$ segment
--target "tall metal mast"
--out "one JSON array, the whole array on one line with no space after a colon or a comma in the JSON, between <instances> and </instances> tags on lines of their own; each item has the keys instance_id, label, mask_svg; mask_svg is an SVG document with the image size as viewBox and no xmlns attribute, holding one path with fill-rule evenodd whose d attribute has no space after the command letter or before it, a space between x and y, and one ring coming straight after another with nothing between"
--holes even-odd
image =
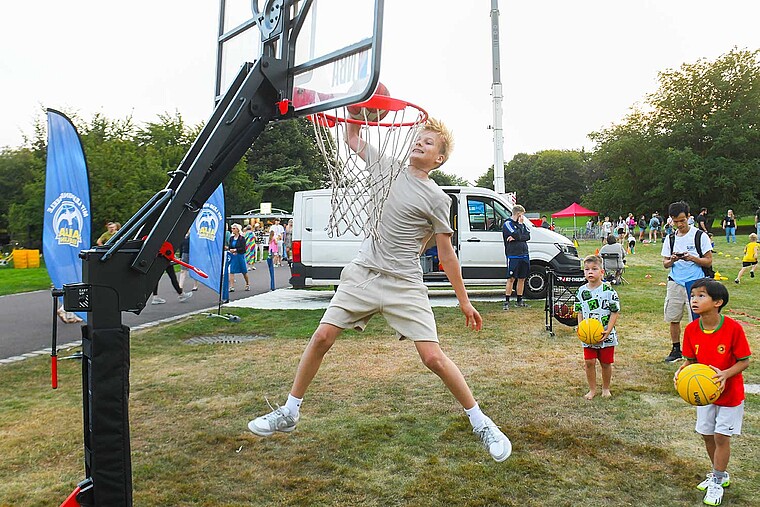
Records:
<instances>
[{"instance_id":1,"label":"tall metal mast","mask_svg":"<svg viewBox=\"0 0 760 507\"><path fill-rule=\"evenodd\" d=\"M496 193L505 194L504 167L504 162L502 120L502 87L500 77L500 55L499 22L498 0L491 0L491 10L490 14L491 20L492 52L493 82L492 86L493 108L493 123L492 127L493 131L494 157L494 189Z\"/></svg>"}]
</instances>

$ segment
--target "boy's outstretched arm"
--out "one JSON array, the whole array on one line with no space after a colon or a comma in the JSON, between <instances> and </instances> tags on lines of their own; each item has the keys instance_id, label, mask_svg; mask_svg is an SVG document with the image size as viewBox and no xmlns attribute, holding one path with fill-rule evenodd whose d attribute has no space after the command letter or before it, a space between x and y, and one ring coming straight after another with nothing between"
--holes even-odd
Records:
<instances>
[{"instance_id":1,"label":"boy's outstretched arm","mask_svg":"<svg viewBox=\"0 0 760 507\"><path fill-rule=\"evenodd\" d=\"M454 290L462 312L466 318L466 325L472 329L479 330L482 328L482 318L479 313L473 306L470 301L465 288L458 259L451 243L451 234L445 233L440 233L435 235L437 249L439 259L448 278Z\"/></svg>"},{"instance_id":2,"label":"boy's outstretched arm","mask_svg":"<svg viewBox=\"0 0 760 507\"><path fill-rule=\"evenodd\" d=\"M346 134L345 141L351 150L355 152L362 160L366 161L366 150L365 152L366 142L361 137L361 126L357 124L346 122Z\"/></svg>"}]
</instances>

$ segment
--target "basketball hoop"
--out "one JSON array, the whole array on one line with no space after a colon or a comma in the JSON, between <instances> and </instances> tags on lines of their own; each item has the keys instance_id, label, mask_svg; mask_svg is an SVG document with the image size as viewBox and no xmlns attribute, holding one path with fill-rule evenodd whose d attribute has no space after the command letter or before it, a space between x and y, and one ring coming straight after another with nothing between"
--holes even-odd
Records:
<instances>
[{"instance_id":1,"label":"basketball hoop","mask_svg":"<svg viewBox=\"0 0 760 507\"><path fill-rule=\"evenodd\" d=\"M329 236L339 236L349 231L356 235L377 237L377 228L391 185L406 163L419 130L429 117L422 108L411 103L384 95L376 94L365 102L337 108L308 116L313 125L318 145L328 167L332 192L331 204L332 210L327 229ZM345 138L346 122L360 126L362 140L374 147L378 155L375 159L365 161L349 148ZM381 170L381 161L395 161L386 164L390 169Z\"/></svg>"}]
</instances>

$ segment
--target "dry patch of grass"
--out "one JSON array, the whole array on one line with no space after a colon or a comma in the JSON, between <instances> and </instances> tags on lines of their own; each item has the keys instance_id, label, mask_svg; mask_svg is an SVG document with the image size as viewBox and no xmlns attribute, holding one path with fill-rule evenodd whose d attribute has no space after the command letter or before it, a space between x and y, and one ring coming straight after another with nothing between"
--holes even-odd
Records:
<instances>
[{"instance_id":1,"label":"dry patch of grass","mask_svg":"<svg viewBox=\"0 0 760 507\"><path fill-rule=\"evenodd\" d=\"M131 420L135 506L231 506L250 505L355 506L431 506L700 505L702 495L693 488L709 466L701 441L693 432L694 410L678 398L670 382L676 366L661 362L667 351L667 330L661 316L659 251L651 247L632 259L626 276L632 283L619 289L623 305L611 399L582 400L586 388L580 348L572 329L556 323L554 338L545 333L542 307L504 313L497 304L478 304L487 325L479 334L465 330L457 309L436 309L442 346L464 372L480 404L514 441L514 455L503 464L494 463L472 434L465 416L439 380L422 365L411 342L399 342L381 317L373 320L365 333L345 332L327 357L306 398L299 428L293 434L261 439L247 432L246 421L268 410L266 402L283 403L301 353L321 315L320 311L239 311L244 321L235 325L198 318L132 336ZM80 372L75 362L61 364L61 389L53 393L48 387L47 361L40 357L0 369L0 506L50 505L63 499L82 477ZM760 489L760 404L756 396L749 396L742 435L732 443L732 486L726 493L724 505L751 505ZM238 345L183 345L187 337L211 334L260 334L271 338ZM752 308L760 288L743 283L741 290L731 287L732 308ZM757 328L747 327L752 347L759 350ZM756 365L745 372L748 382L760 382Z\"/></svg>"}]
</instances>

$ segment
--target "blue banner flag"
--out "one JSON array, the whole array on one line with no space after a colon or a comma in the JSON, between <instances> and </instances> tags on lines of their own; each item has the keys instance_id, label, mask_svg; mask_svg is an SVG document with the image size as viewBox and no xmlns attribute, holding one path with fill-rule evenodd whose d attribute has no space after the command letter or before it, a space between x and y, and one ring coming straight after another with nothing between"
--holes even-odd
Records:
<instances>
[{"instance_id":1,"label":"blue banner flag","mask_svg":"<svg viewBox=\"0 0 760 507\"><path fill-rule=\"evenodd\" d=\"M65 115L52 109L47 109L48 137L45 193L45 207L43 233L43 253L46 266L54 287L60 288L65 284L82 282L82 262L78 255L80 251L91 248L91 215L88 171L80 138L73 124ZM76 313L80 318L85 319L86 313Z\"/></svg>"},{"instance_id":2,"label":"blue banner flag","mask_svg":"<svg viewBox=\"0 0 760 507\"><path fill-rule=\"evenodd\" d=\"M223 187L221 183L198 213L190 231L189 263L207 274L209 278L203 278L190 270L190 275L219 294L222 270L222 255L224 251L224 240L225 234L224 223L224 194Z\"/></svg>"}]
</instances>

